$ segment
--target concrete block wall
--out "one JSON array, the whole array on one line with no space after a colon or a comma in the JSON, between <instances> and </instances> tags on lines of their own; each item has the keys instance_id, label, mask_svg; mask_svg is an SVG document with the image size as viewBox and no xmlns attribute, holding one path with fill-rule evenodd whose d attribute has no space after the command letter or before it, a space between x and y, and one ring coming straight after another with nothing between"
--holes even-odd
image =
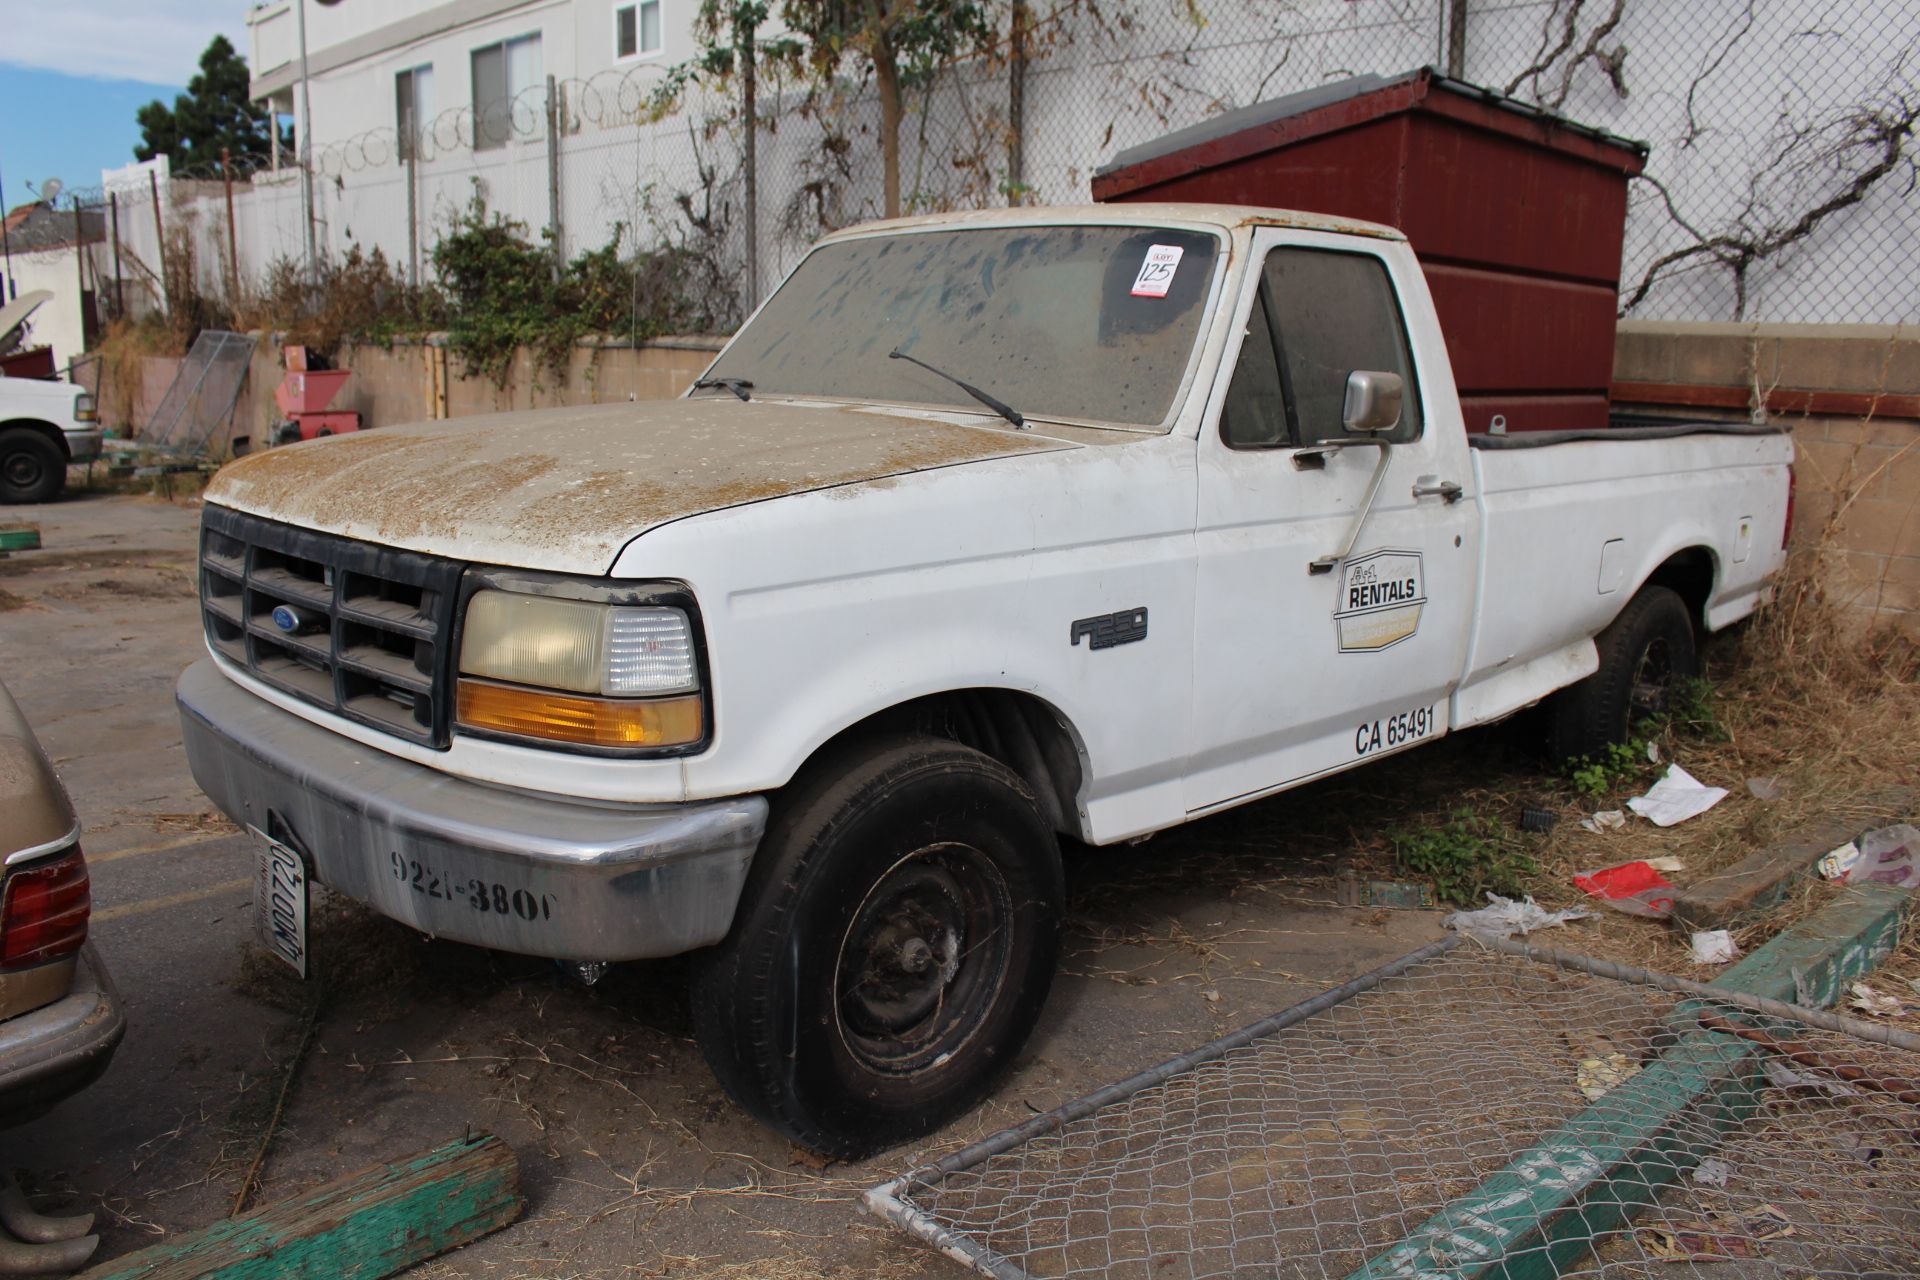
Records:
<instances>
[{"instance_id":1,"label":"concrete block wall","mask_svg":"<svg viewBox=\"0 0 1920 1280\"><path fill-rule=\"evenodd\" d=\"M1814 555L1828 595L1865 626L1895 625L1920 634L1920 331L1910 326L1825 326L1700 324L1622 321L1616 346L1615 383L1616 407L1744 420L1762 403L1770 420L1791 426L1796 444L1797 509L1793 544Z\"/></svg>"}]
</instances>

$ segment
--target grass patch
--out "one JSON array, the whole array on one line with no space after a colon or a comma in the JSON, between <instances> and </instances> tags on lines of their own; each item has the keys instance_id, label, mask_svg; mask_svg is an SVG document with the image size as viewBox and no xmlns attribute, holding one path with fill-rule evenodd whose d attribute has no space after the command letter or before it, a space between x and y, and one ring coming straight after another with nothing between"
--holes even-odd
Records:
<instances>
[{"instance_id":1,"label":"grass patch","mask_svg":"<svg viewBox=\"0 0 1920 1280\"><path fill-rule=\"evenodd\" d=\"M1524 893L1539 867L1510 827L1486 813L1465 807L1455 809L1441 822L1430 821L1397 829L1390 838L1400 872L1431 881L1436 899L1462 906L1481 906L1489 892L1513 898Z\"/></svg>"}]
</instances>

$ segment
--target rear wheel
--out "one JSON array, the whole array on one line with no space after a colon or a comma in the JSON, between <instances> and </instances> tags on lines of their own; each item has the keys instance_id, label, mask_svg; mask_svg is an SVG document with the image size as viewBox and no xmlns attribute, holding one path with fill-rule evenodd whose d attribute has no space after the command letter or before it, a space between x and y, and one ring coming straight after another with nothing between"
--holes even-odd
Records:
<instances>
[{"instance_id":1,"label":"rear wheel","mask_svg":"<svg viewBox=\"0 0 1920 1280\"><path fill-rule=\"evenodd\" d=\"M899 739L832 760L796 781L779 802L728 940L694 958L693 1009L698 1040L722 1085L755 1117L804 1146L841 1158L857 1158L926 1134L978 1101L1012 1061L1038 1019L1056 964L1062 888L1057 842L1020 777L980 752L941 739Z\"/></svg>"},{"instance_id":2,"label":"rear wheel","mask_svg":"<svg viewBox=\"0 0 1920 1280\"><path fill-rule=\"evenodd\" d=\"M65 486L66 458L60 447L35 430L17 427L0 431L0 502L14 504L46 502L57 496Z\"/></svg>"},{"instance_id":3,"label":"rear wheel","mask_svg":"<svg viewBox=\"0 0 1920 1280\"><path fill-rule=\"evenodd\" d=\"M1627 742L1638 725L1666 713L1677 684L1698 674L1697 646L1691 613L1682 598L1668 587L1650 586L1643 588L1596 639L1600 665L1593 675L1557 694L1550 705L1549 746L1556 763L1598 755L1610 744Z\"/></svg>"}]
</instances>

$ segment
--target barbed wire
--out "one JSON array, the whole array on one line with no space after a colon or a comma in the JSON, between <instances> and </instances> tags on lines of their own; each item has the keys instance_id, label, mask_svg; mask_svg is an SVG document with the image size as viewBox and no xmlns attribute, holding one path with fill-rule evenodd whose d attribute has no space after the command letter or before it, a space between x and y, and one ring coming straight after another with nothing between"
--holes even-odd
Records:
<instances>
[{"instance_id":1,"label":"barbed wire","mask_svg":"<svg viewBox=\"0 0 1920 1280\"><path fill-rule=\"evenodd\" d=\"M1920 41L1899 0L1865 0L1842 9L1795 1L1703 0L1684 11L1643 0L1485 0L1466 9L1463 78L1595 126L1654 143L1647 178L1631 188L1621 280L1624 311L1673 319L1920 320L1911 292L1890 286L1920 251L1914 146ZM1228 6L1187 0L1034 0L1017 58L1010 6L994 6L995 25L974 48L907 87L900 151L903 212L1085 200L1094 165L1128 147L1234 108L1360 73L1393 74L1447 58L1448 0L1350 0L1337 8L1263 0ZM577 245L601 242L623 225L632 245L688 233L695 220L741 271L745 121L735 78L702 68L646 63L528 86L501 103L447 107L408 132L384 125L313 148L314 218L323 253L363 241L418 260L429 228L479 195L509 216ZM878 88L854 63L822 80L785 57L761 66L757 172L762 250L777 270L822 232L882 213ZM250 238L285 253L300 158L236 155L230 173L241 196L264 196L276 211ZM177 169L175 203L208 195L230 175L217 164ZM1023 119L1009 96L1016 73L1027 87ZM1013 138L1025 158L1013 171Z\"/></svg>"}]
</instances>

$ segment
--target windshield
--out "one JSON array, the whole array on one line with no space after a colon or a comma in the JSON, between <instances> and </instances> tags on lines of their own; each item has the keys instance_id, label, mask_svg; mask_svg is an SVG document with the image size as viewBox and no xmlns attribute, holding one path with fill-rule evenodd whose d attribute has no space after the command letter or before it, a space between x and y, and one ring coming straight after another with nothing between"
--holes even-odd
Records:
<instances>
[{"instance_id":1,"label":"windshield","mask_svg":"<svg viewBox=\"0 0 1920 1280\"><path fill-rule=\"evenodd\" d=\"M1051 226L919 232L861 238L822 246L807 257L714 366L709 377L745 380L757 396L784 394L981 408L964 390L908 360L887 358L895 348L987 392L1023 415L1157 427L1166 420L1199 332L1218 248L1214 236L1189 231L1115 226Z\"/></svg>"}]
</instances>

